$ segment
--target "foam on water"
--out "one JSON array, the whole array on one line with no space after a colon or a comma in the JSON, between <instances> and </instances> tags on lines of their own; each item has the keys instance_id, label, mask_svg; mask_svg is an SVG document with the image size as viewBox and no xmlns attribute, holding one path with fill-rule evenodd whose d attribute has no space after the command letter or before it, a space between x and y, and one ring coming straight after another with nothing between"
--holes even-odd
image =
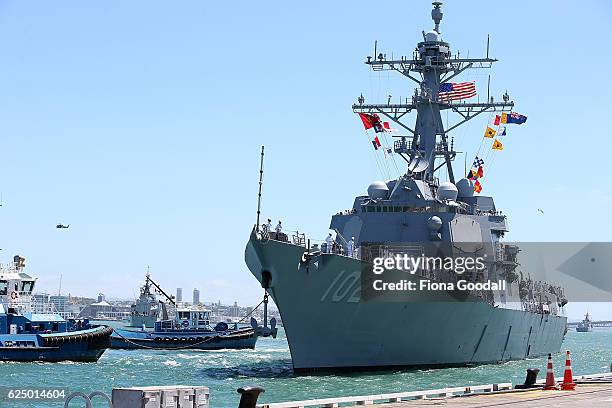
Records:
<instances>
[{"instance_id":1,"label":"foam on water","mask_svg":"<svg viewBox=\"0 0 612 408\"><path fill-rule=\"evenodd\" d=\"M247 385L261 385L266 391L260 399L265 402L272 402L313 398L357 395L503 382L523 383L527 367L538 367L544 372L546 362L544 358L507 362L503 364L444 369L404 370L297 376L293 373L289 350L286 340L282 334L276 339L259 339L256 350L234 350L209 352L197 351L179 351L108 350L97 363L0 363L0 386L39 387L55 387L68 386L71 391L87 391L99 390L109 393L113 387L180 384L185 385L204 385L210 387L213 407L236 407L239 399L236 388ZM596 328L592 333L569 332L562 348L572 350L574 374L583 374L609 371L612 360L612 329ZM565 356L561 353L553 357L557 376L562 376ZM14 407L32 408L62 406L58 403L44 405L23 403Z\"/></svg>"}]
</instances>

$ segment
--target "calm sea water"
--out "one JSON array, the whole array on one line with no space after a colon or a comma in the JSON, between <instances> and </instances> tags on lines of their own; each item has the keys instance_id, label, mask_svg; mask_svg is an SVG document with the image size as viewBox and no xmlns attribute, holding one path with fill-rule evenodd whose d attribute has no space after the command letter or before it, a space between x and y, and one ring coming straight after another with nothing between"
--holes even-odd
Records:
<instances>
[{"instance_id":1,"label":"calm sea water","mask_svg":"<svg viewBox=\"0 0 612 408\"><path fill-rule=\"evenodd\" d=\"M290 354L285 336L282 331L277 339L259 339L256 350L240 351L176 351L108 350L97 363L0 363L0 387L56 387L67 386L71 392L100 390L109 393L115 387L180 384L185 385L205 385L211 389L211 406L216 407L237 407L239 399L236 389L246 385L258 385L266 390L259 401L270 402L327 397L381 393L500 382L523 383L527 367L541 368L541 377L545 371L546 362L543 358L474 367L424 370L403 370L335 375L297 376L292 373ZM572 350L574 374L608 372L612 361L612 329L596 329L590 333L568 332L562 348ZM0 400L0 407L62 407L63 403L11 403ZM562 375L565 355L561 353L554 357L556 375ZM84 406L73 401L72 407Z\"/></svg>"}]
</instances>

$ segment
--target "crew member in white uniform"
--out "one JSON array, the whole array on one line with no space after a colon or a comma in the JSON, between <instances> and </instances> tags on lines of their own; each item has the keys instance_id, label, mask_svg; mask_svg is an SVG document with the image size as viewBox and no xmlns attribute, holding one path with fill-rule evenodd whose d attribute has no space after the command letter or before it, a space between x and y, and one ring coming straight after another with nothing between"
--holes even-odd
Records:
<instances>
[{"instance_id":1,"label":"crew member in white uniform","mask_svg":"<svg viewBox=\"0 0 612 408\"><path fill-rule=\"evenodd\" d=\"M277 225L275 229L275 232L278 234L282 232L282 228L281 221L279 220Z\"/></svg>"},{"instance_id":2,"label":"crew member in white uniform","mask_svg":"<svg viewBox=\"0 0 612 408\"><path fill-rule=\"evenodd\" d=\"M268 219L268 222L265 224L264 225L265 228L267 233L271 232L271 219Z\"/></svg>"},{"instance_id":3,"label":"crew member in white uniform","mask_svg":"<svg viewBox=\"0 0 612 408\"><path fill-rule=\"evenodd\" d=\"M329 233L327 238L325 239L327 247L327 253L331 253L332 252L332 248L334 240L333 241L332 235L333 234Z\"/></svg>"},{"instance_id":4,"label":"crew member in white uniform","mask_svg":"<svg viewBox=\"0 0 612 408\"><path fill-rule=\"evenodd\" d=\"M355 245L354 241L354 237L352 237L348 243L347 248L347 254L349 257L353 257Z\"/></svg>"}]
</instances>

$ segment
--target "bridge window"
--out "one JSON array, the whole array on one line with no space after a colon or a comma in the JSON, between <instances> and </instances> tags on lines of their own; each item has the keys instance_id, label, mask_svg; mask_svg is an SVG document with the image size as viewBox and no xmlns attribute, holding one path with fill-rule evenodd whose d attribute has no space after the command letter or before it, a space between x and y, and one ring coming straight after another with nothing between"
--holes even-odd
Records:
<instances>
[{"instance_id":1,"label":"bridge window","mask_svg":"<svg viewBox=\"0 0 612 408\"><path fill-rule=\"evenodd\" d=\"M22 292L30 292L32 291L34 282L32 281L23 281L22 284Z\"/></svg>"},{"instance_id":2,"label":"bridge window","mask_svg":"<svg viewBox=\"0 0 612 408\"><path fill-rule=\"evenodd\" d=\"M381 212L382 211L382 207L378 206L376 208L376 212Z\"/></svg>"}]
</instances>

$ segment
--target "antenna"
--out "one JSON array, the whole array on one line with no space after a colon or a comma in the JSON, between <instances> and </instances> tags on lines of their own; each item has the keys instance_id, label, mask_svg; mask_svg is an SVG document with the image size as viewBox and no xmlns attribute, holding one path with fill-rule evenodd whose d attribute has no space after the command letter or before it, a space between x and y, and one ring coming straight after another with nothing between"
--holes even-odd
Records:
<instances>
[{"instance_id":1,"label":"antenna","mask_svg":"<svg viewBox=\"0 0 612 408\"><path fill-rule=\"evenodd\" d=\"M439 26L441 21L443 17L443 13L441 9L442 2L436 1L432 2L432 4L434 7L431 13L432 18L435 24L434 31L436 31L439 35L440 33Z\"/></svg>"},{"instance_id":2,"label":"antenna","mask_svg":"<svg viewBox=\"0 0 612 408\"><path fill-rule=\"evenodd\" d=\"M487 92L487 101L491 100L490 99L490 75L488 75Z\"/></svg>"},{"instance_id":3,"label":"antenna","mask_svg":"<svg viewBox=\"0 0 612 408\"><path fill-rule=\"evenodd\" d=\"M257 210L256 231L259 231L260 219L261 197L262 193L263 175L263 171L264 151L264 147L262 144L261 151L260 167L258 198Z\"/></svg>"},{"instance_id":4,"label":"antenna","mask_svg":"<svg viewBox=\"0 0 612 408\"><path fill-rule=\"evenodd\" d=\"M58 296L61 296L62 280L63 275L61 274L60 273L59 287L58 292Z\"/></svg>"},{"instance_id":5,"label":"antenna","mask_svg":"<svg viewBox=\"0 0 612 408\"><path fill-rule=\"evenodd\" d=\"M490 37L488 33L487 38L487 40L486 55L487 60L489 57L489 51Z\"/></svg>"}]
</instances>

